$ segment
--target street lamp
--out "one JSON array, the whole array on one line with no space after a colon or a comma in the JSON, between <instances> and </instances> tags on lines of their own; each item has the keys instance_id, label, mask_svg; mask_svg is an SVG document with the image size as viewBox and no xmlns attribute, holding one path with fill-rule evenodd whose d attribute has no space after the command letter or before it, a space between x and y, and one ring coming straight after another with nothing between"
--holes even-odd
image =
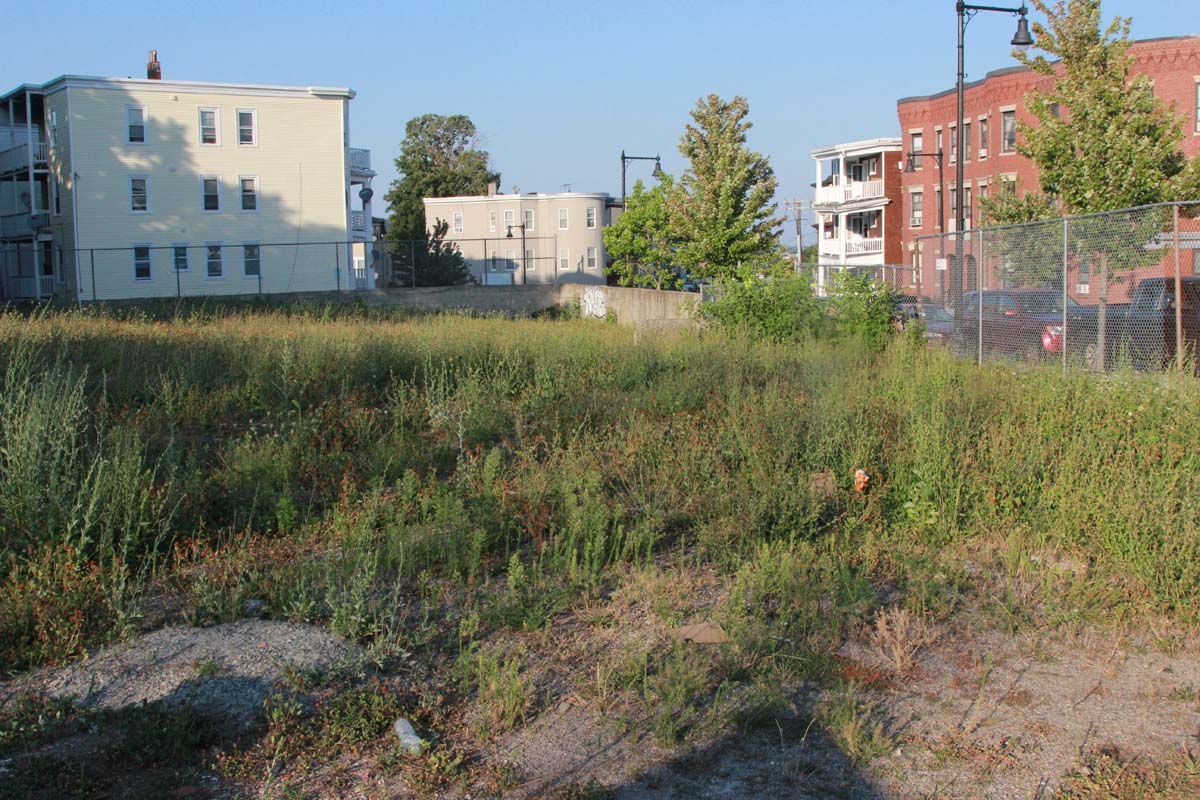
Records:
<instances>
[{"instance_id":1,"label":"street lamp","mask_svg":"<svg viewBox=\"0 0 1200 800\"><path fill-rule=\"evenodd\" d=\"M659 155L651 157L647 156L627 156L623 149L621 152L621 188L622 208L624 208L626 199L626 165L628 161L637 160L646 160L655 162L655 166L652 172L652 177L660 180L663 175L661 168L661 160Z\"/></svg>"},{"instance_id":2,"label":"street lamp","mask_svg":"<svg viewBox=\"0 0 1200 800\"><path fill-rule=\"evenodd\" d=\"M513 239L513 228L519 228L521 232L522 254L522 285L526 285L527 281L527 251L525 246L526 242L526 228L525 224L515 224L511 225L507 225L507 231L506 238Z\"/></svg>"},{"instance_id":3,"label":"street lamp","mask_svg":"<svg viewBox=\"0 0 1200 800\"><path fill-rule=\"evenodd\" d=\"M911 174L916 171L916 159L928 157L936 159L939 173L937 199L937 226L940 233L944 234L944 152L940 149L936 152L929 153L921 152L910 152L905 161L903 169L904 173ZM918 266L917 282L918 286L917 297L918 315L922 315L923 310L922 306L923 274ZM920 264L922 259L918 259L916 263Z\"/></svg>"},{"instance_id":4,"label":"street lamp","mask_svg":"<svg viewBox=\"0 0 1200 800\"><path fill-rule=\"evenodd\" d=\"M964 38L967 24L979 11L989 11L1018 15L1018 26L1010 45L1023 50L1035 43L1029 31L1027 19L1027 7L1023 4L1018 8L975 5L966 4L960 0L956 5L958 23L956 96L957 101L956 154L956 178L955 189L957 193L955 239L955 271L951 273L957 298L961 296L963 288L962 235L965 222L965 208L963 187L964 177L964 78Z\"/></svg>"}]
</instances>

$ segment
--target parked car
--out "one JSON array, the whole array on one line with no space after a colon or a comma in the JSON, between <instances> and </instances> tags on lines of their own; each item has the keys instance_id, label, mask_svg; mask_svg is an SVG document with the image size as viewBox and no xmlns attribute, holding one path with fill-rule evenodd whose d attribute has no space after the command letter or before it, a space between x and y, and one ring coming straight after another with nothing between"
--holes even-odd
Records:
<instances>
[{"instance_id":1,"label":"parked car","mask_svg":"<svg viewBox=\"0 0 1200 800\"><path fill-rule=\"evenodd\" d=\"M1068 350L1094 369L1109 368L1116 363L1127 363L1138 369L1158 370L1168 366L1176 355L1175 281L1173 277L1149 277L1138 281L1129 304L1106 304L1103 341L1100 336L1099 305L1078 306L1068 317ZM1184 346L1194 351L1200 339L1200 277L1181 278L1181 316ZM1102 345L1104 356L1100 357Z\"/></svg>"},{"instance_id":2,"label":"parked car","mask_svg":"<svg viewBox=\"0 0 1200 800\"><path fill-rule=\"evenodd\" d=\"M955 310L951 342L957 352L968 354L978 352L979 335L982 328L984 353L1019 356L1033 361L1061 353L1063 340L1063 297L1060 291L1040 289L1000 289L969 292L963 295ZM1078 303L1067 297L1068 318L1078 307ZM982 320L979 314L982 300Z\"/></svg>"},{"instance_id":3,"label":"parked car","mask_svg":"<svg viewBox=\"0 0 1200 800\"><path fill-rule=\"evenodd\" d=\"M925 337L928 343L940 346L949 346L952 340L954 328L954 317L949 311L939 306L927 304L923 306L922 314L925 330Z\"/></svg>"}]
</instances>

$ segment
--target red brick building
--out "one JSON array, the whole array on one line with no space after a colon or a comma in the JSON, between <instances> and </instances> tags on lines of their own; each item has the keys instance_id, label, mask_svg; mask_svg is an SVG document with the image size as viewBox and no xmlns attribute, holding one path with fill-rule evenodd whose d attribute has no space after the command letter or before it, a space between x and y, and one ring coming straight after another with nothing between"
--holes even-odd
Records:
<instances>
[{"instance_id":1,"label":"red brick building","mask_svg":"<svg viewBox=\"0 0 1200 800\"><path fill-rule=\"evenodd\" d=\"M957 108L954 87L930 96L906 97L897 102L904 157L913 152L944 153L944 186L940 186L937 159L929 156L915 160L916 171L901 176L905 223L899 232L902 257L915 268L920 263L926 297L936 293L936 270L918 237L954 230L957 202L963 201L966 229L980 222L979 200L1009 181L1015 181L1018 191L1039 189L1037 168L1031 161L1017 153L1017 122L1035 123L1024 102L1033 89L1046 88L1053 80L1020 66L991 71L983 79L964 86L964 178L961 194L955 184ZM1131 45L1135 73L1147 75L1153 80L1155 93L1167 106L1173 106L1186 133L1182 150L1191 158L1200 152L1200 36L1142 40ZM944 220L938 220L939 196L944 192Z\"/></svg>"}]
</instances>

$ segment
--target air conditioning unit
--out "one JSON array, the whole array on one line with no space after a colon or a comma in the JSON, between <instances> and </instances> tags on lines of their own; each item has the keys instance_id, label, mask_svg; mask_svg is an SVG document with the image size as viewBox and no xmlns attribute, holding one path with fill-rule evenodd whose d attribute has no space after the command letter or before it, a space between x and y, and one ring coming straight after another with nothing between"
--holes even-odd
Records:
<instances>
[{"instance_id":1,"label":"air conditioning unit","mask_svg":"<svg viewBox=\"0 0 1200 800\"><path fill-rule=\"evenodd\" d=\"M980 148L979 153L979 159L986 159L988 156L988 152L987 148Z\"/></svg>"},{"instance_id":2,"label":"air conditioning unit","mask_svg":"<svg viewBox=\"0 0 1200 800\"><path fill-rule=\"evenodd\" d=\"M1076 294L1084 295L1082 294L1089 294L1090 290L1090 285L1086 283L1082 283L1075 286Z\"/></svg>"}]
</instances>

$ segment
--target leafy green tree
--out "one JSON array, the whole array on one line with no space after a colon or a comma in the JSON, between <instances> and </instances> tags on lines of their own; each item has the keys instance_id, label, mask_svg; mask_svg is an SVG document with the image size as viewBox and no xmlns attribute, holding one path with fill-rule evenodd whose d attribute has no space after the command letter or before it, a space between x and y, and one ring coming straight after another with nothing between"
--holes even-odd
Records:
<instances>
[{"instance_id":1,"label":"leafy green tree","mask_svg":"<svg viewBox=\"0 0 1200 800\"><path fill-rule=\"evenodd\" d=\"M400 176L392 183L385 197L390 207L389 236L395 243L427 240L423 198L486 194L489 182L499 183L500 174L491 169L489 153L477 148L477 128L467 116L427 114L407 121L400 154L394 162ZM397 247L397 256L404 259L407 248Z\"/></svg>"},{"instance_id":2,"label":"leafy green tree","mask_svg":"<svg viewBox=\"0 0 1200 800\"><path fill-rule=\"evenodd\" d=\"M657 289L677 289L682 281L675 267L678 242L671 215L670 198L677 189L671 176L665 174L657 186L647 191L641 179L635 183L632 194L628 196L625 209L616 222L603 232L605 247L614 262L607 272L617 277L619 285L650 287Z\"/></svg>"},{"instance_id":3,"label":"leafy green tree","mask_svg":"<svg viewBox=\"0 0 1200 800\"><path fill-rule=\"evenodd\" d=\"M714 94L698 100L678 147L690 164L680 180L681 190L672 197L671 207L679 241L677 263L695 277L721 279L776 270L784 255L776 229L783 219L775 216L777 207L773 200L778 183L766 157L748 148L746 141L751 124L747 119L749 111L747 100L739 96L728 102Z\"/></svg>"},{"instance_id":4,"label":"leafy green tree","mask_svg":"<svg viewBox=\"0 0 1200 800\"><path fill-rule=\"evenodd\" d=\"M434 225L410 251L410 258L400 259L393 275L393 286L402 288L459 285L475 282L457 243L445 241L449 226L445 220L437 219Z\"/></svg>"}]
</instances>

